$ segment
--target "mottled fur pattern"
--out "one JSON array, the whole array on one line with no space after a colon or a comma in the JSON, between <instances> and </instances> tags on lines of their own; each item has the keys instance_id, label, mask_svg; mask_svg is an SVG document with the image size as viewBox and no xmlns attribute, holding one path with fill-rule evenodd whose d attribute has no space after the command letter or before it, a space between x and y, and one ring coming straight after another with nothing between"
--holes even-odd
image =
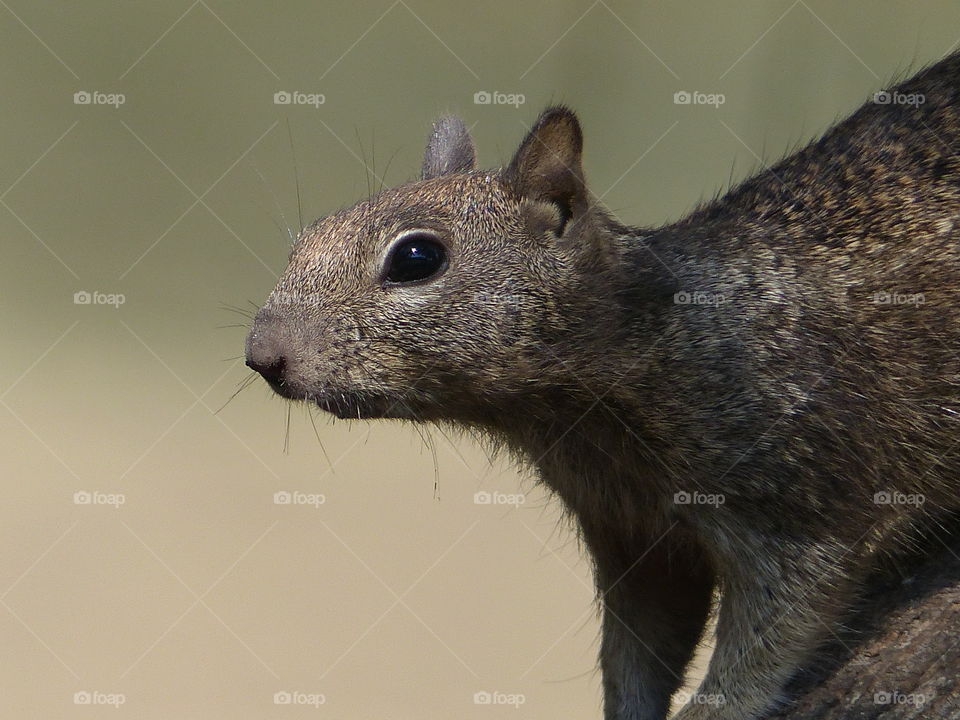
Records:
<instances>
[{"instance_id":1,"label":"mottled fur pattern","mask_svg":"<svg viewBox=\"0 0 960 720\"><path fill-rule=\"evenodd\" d=\"M784 699L783 688L837 627L880 554L896 552L919 523L960 508L960 356L960 55L953 55L898 87L898 93L923 95L922 105L869 103L817 141L672 225L655 229L630 228L613 221L591 198L582 177L580 126L571 111L555 107L543 113L506 169L473 170L473 146L461 122L447 118L434 127L420 180L391 189L304 229L292 251L289 266L257 318L246 347L253 367L274 367L271 384L286 397L309 400L342 417L390 417L447 423L477 431L531 465L576 519L593 560L604 613L600 655L608 720L656 720L665 716L719 589L717 648L699 693L678 715L683 720L747 720L760 717ZM384 286L383 265L393 238L408 229L430 229L446 245L450 266L432 281L409 286Z\"/></svg>"}]
</instances>

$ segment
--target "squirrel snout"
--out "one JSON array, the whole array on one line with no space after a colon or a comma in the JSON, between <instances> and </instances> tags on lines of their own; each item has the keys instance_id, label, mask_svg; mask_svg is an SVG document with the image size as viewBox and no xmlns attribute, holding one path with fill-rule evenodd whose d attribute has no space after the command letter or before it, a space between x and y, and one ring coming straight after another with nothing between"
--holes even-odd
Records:
<instances>
[{"instance_id":1,"label":"squirrel snout","mask_svg":"<svg viewBox=\"0 0 960 720\"><path fill-rule=\"evenodd\" d=\"M257 316L246 341L246 365L261 375L276 390L285 383L288 361L275 323L270 316L261 311Z\"/></svg>"},{"instance_id":2,"label":"squirrel snout","mask_svg":"<svg viewBox=\"0 0 960 720\"><path fill-rule=\"evenodd\" d=\"M286 368L286 361L284 356L280 355L275 357L267 359L261 359L248 356L246 361L246 365L262 375L267 381L273 385L282 385L284 380L284 375Z\"/></svg>"}]
</instances>

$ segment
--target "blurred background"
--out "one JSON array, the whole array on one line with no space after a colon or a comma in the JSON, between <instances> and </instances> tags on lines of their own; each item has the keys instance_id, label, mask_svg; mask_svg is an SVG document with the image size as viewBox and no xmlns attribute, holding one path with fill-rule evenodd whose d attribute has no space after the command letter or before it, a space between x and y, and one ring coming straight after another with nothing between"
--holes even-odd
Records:
<instances>
[{"instance_id":1,"label":"blurred background","mask_svg":"<svg viewBox=\"0 0 960 720\"><path fill-rule=\"evenodd\" d=\"M960 42L960 7L953 1L798 0L660 3L621 0L457 3L409 0L352 3L181 1L52 3L0 0L0 239L0 312L6 340L0 346L0 647L0 716L23 718L126 716L140 718L387 717L391 718L600 717L596 617L589 568L557 506L531 480L464 439L383 422L345 423L284 403L258 380L231 399L248 374L242 363L245 316L270 292L300 225L355 201L381 183L393 185L415 176L431 119L454 110L471 125L483 166L504 164L542 106L559 100L578 110L586 132L585 168L593 189L624 223L663 224L823 131L889 82L949 53Z\"/></svg>"}]
</instances>

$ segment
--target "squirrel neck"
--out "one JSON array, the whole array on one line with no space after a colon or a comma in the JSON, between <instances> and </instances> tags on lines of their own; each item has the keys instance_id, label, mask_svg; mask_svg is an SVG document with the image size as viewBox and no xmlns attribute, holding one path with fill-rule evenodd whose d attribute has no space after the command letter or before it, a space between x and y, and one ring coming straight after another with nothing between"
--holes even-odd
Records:
<instances>
[{"instance_id":1,"label":"squirrel neck","mask_svg":"<svg viewBox=\"0 0 960 720\"><path fill-rule=\"evenodd\" d=\"M487 428L518 456L537 467L540 475L579 517L604 515L583 507L605 497L610 510L663 504L662 520L668 522L672 507L663 499L691 489L691 461L702 467L728 465L735 460L722 454L739 445L728 438L768 410L755 378L748 377L754 359L730 326L729 309L723 304L737 288L728 269L749 266L747 255L738 249L741 230L736 214L707 210L682 221L656 229L627 227L610 220L598 230L597 241L609 249L611 258L604 271L582 274L586 278L579 306L569 314L582 318L572 333L544 347L544 364L540 379L499 412ZM733 407L737 417L727 421L720 409Z\"/></svg>"},{"instance_id":2,"label":"squirrel neck","mask_svg":"<svg viewBox=\"0 0 960 720\"><path fill-rule=\"evenodd\" d=\"M611 220L599 231L612 256L608 271L584 274L588 283L579 294L580 305L568 313L581 319L568 336L543 345L543 365L539 381L522 390L524 394L498 410L483 427L526 462L538 467L540 474L562 484L564 478L595 478L597 483L606 483L618 506L631 506L682 490L683 453L702 431L687 419L700 413L688 406L692 396L714 404L704 387L685 388L690 371L681 372L678 364L691 362L690 353L682 347L702 345L677 312L675 296L683 285L672 267L683 261L684 243L673 226L656 229L626 227ZM553 487L571 509L596 497L582 481L571 480L569 487ZM711 334L710 326L700 328L704 343ZM620 478L624 484L621 493L609 478ZM649 476L642 482L635 481L638 474Z\"/></svg>"}]
</instances>

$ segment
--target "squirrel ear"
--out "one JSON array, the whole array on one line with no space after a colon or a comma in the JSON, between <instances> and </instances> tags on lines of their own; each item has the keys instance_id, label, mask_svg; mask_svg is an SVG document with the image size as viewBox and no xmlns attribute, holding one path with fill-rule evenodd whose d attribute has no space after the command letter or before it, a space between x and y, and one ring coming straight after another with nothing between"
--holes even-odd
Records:
<instances>
[{"instance_id":1,"label":"squirrel ear","mask_svg":"<svg viewBox=\"0 0 960 720\"><path fill-rule=\"evenodd\" d=\"M504 173L505 180L520 196L537 201L553 203L558 208L560 225L555 231L561 235L567 222L586 208L587 196L581 161L583 139L579 122L575 114L565 106L550 107L542 113L523 141Z\"/></svg>"},{"instance_id":2,"label":"squirrel ear","mask_svg":"<svg viewBox=\"0 0 960 720\"><path fill-rule=\"evenodd\" d=\"M425 152L421 172L421 179L434 178L448 173L467 172L475 168L475 150L468 131L462 120L454 116L444 116L434 122Z\"/></svg>"}]
</instances>

